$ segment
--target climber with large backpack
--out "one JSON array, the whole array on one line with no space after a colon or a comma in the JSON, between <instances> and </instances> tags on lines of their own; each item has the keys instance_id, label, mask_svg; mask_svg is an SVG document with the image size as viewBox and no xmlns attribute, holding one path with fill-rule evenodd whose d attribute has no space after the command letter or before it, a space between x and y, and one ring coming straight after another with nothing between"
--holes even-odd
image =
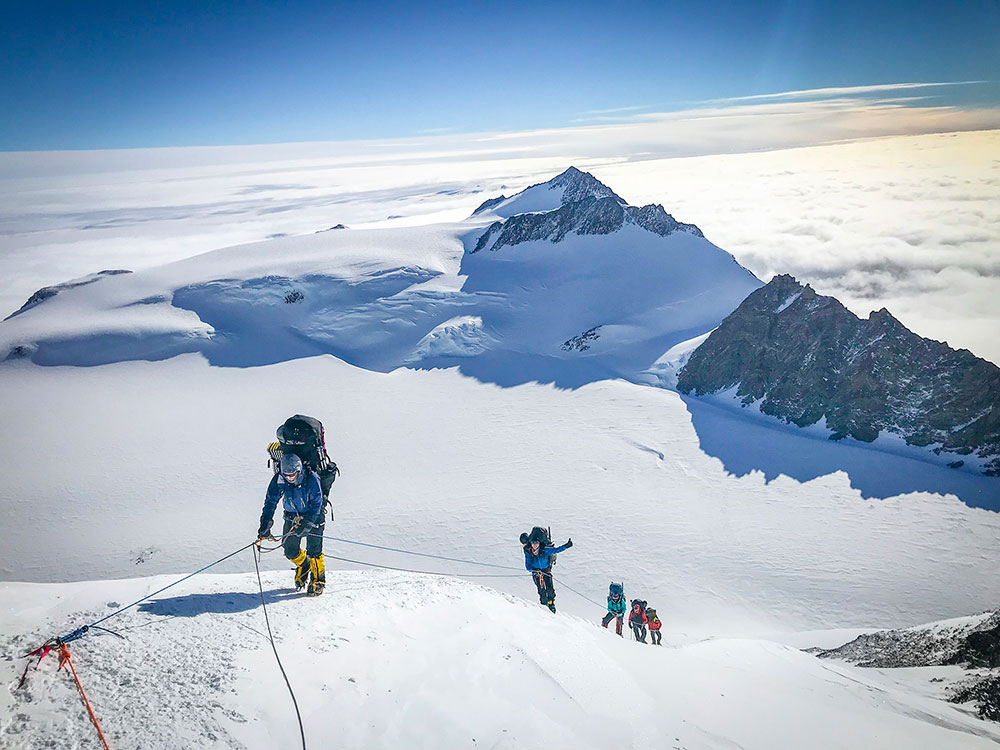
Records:
<instances>
[{"instance_id":1,"label":"climber with large backpack","mask_svg":"<svg viewBox=\"0 0 1000 750\"><path fill-rule=\"evenodd\" d=\"M554 603L555 594L553 582L552 569L557 554L573 546L572 538L568 540L564 545L556 547L552 546L549 529L542 527L534 527L530 533L522 533L519 538L523 546L526 568L531 574L539 595L540 603L546 606L554 613L556 609Z\"/></svg>"},{"instance_id":2,"label":"climber with large backpack","mask_svg":"<svg viewBox=\"0 0 1000 750\"><path fill-rule=\"evenodd\" d=\"M646 627L648 623L648 619L646 613L647 601L637 599L632 601L629 617L629 624L633 631L636 640L646 644Z\"/></svg>"},{"instance_id":3,"label":"climber with large backpack","mask_svg":"<svg viewBox=\"0 0 1000 750\"><path fill-rule=\"evenodd\" d=\"M661 645L662 636L660 632L662 627L662 623L659 618L654 608L648 607L646 611L650 636L652 645Z\"/></svg>"},{"instance_id":4,"label":"climber with large backpack","mask_svg":"<svg viewBox=\"0 0 1000 750\"><path fill-rule=\"evenodd\" d=\"M325 565L322 550L324 523L324 509L320 478L316 473L306 466L296 454L289 453L281 457L278 472L271 479L266 494L258 531L258 546L263 539L273 539L271 532L274 512L280 499L283 503L283 530L281 540L285 555L296 568L294 581L297 591L308 585L307 594L314 596L322 594L325 587ZM303 537L306 541L306 550L301 550L301 544Z\"/></svg>"},{"instance_id":5,"label":"climber with large backpack","mask_svg":"<svg viewBox=\"0 0 1000 750\"><path fill-rule=\"evenodd\" d=\"M286 556L296 566L295 583L297 590L308 586L307 594L320 595L325 587L325 564L322 551L326 508L330 506L330 517L333 521L333 510L329 500L329 491L339 472L337 465L330 458L325 447L325 433L322 423L313 417L297 414L286 420L276 431L277 441L267 445L274 474L268 488L258 534L258 541L270 537L274 511L279 499L283 500L284 512L283 545ZM301 540L306 539L306 550L301 550Z\"/></svg>"},{"instance_id":6,"label":"climber with large backpack","mask_svg":"<svg viewBox=\"0 0 1000 750\"><path fill-rule=\"evenodd\" d=\"M612 619L616 619L616 631L619 636L623 636L623 621L625 612L627 608L625 601L623 587L623 583L617 583L611 582L609 589L609 593L607 599L607 605L608 611L602 620L602 627L607 628Z\"/></svg>"}]
</instances>

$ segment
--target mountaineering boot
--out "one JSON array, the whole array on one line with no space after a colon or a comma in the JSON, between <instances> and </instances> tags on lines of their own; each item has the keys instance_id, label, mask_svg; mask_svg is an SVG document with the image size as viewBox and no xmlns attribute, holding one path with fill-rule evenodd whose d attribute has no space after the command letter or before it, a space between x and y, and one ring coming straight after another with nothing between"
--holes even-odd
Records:
<instances>
[{"instance_id":1,"label":"mountaineering boot","mask_svg":"<svg viewBox=\"0 0 1000 750\"><path fill-rule=\"evenodd\" d=\"M325 564L323 554L318 555L320 556L310 558L310 579L308 591L308 595L313 596L317 596L323 593L325 586Z\"/></svg>"},{"instance_id":2,"label":"mountaineering boot","mask_svg":"<svg viewBox=\"0 0 1000 750\"><path fill-rule=\"evenodd\" d=\"M553 600L549 600L547 603L548 608L555 614L556 610Z\"/></svg>"},{"instance_id":3,"label":"mountaineering boot","mask_svg":"<svg viewBox=\"0 0 1000 750\"><path fill-rule=\"evenodd\" d=\"M296 567L296 571L294 579L296 590L299 590L306 586L310 569L309 560L304 550L300 550L298 555L290 560Z\"/></svg>"}]
</instances>

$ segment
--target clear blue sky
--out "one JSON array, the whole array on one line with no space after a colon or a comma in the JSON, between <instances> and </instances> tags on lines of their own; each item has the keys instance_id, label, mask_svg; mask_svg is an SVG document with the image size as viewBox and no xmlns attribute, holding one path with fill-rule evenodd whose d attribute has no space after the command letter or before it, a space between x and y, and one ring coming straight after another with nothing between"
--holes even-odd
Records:
<instances>
[{"instance_id":1,"label":"clear blue sky","mask_svg":"<svg viewBox=\"0 0 1000 750\"><path fill-rule=\"evenodd\" d=\"M1000 5L996 0L851 2L630 1L417 3L288 1L56 2L28 0L0 8L0 150L239 144L411 136L438 129L466 132L568 126L591 111L629 107L664 110L706 99L814 88L904 82L1000 79Z\"/></svg>"}]
</instances>

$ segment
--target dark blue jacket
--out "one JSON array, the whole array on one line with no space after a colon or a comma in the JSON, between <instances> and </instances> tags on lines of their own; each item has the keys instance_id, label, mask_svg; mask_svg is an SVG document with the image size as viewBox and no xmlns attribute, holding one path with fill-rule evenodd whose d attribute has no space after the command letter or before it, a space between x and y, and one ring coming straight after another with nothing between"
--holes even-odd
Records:
<instances>
[{"instance_id":1,"label":"dark blue jacket","mask_svg":"<svg viewBox=\"0 0 1000 750\"><path fill-rule=\"evenodd\" d=\"M284 516L288 519L298 515L303 517L304 521L319 525L323 522L323 500L320 480L317 474L306 467L300 475L298 484L291 484L279 473L274 475L267 490L262 515L262 526L267 525L272 518L279 499L283 499Z\"/></svg>"},{"instance_id":2,"label":"dark blue jacket","mask_svg":"<svg viewBox=\"0 0 1000 750\"><path fill-rule=\"evenodd\" d=\"M551 567L551 557L567 549L566 545L555 547L540 546L539 554L537 556L532 553L530 545L524 545L525 566L528 571L542 570L546 570Z\"/></svg>"}]
</instances>

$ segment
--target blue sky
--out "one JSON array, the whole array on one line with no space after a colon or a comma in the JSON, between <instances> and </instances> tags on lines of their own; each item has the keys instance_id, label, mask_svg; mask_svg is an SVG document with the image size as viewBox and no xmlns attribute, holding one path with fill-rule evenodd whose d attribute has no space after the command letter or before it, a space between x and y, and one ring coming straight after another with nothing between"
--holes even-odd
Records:
<instances>
[{"instance_id":1,"label":"blue sky","mask_svg":"<svg viewBox=\"0 0 1000 750\"><path fill-rule=\"evenodd\" d=\"M48 2L41 0L0 9L0 150L106 148L239 144L402 137L442 132L505 131L587 124L691 107L708 100L799 90L906 82L995 81L1000 77L1000 8L994 0L967 0L961 3L891 2L633 2L359 3L313 2ZM997 85L968 85L921 90L934 104L997 105Z\"/></svg>"}]
</instances>

